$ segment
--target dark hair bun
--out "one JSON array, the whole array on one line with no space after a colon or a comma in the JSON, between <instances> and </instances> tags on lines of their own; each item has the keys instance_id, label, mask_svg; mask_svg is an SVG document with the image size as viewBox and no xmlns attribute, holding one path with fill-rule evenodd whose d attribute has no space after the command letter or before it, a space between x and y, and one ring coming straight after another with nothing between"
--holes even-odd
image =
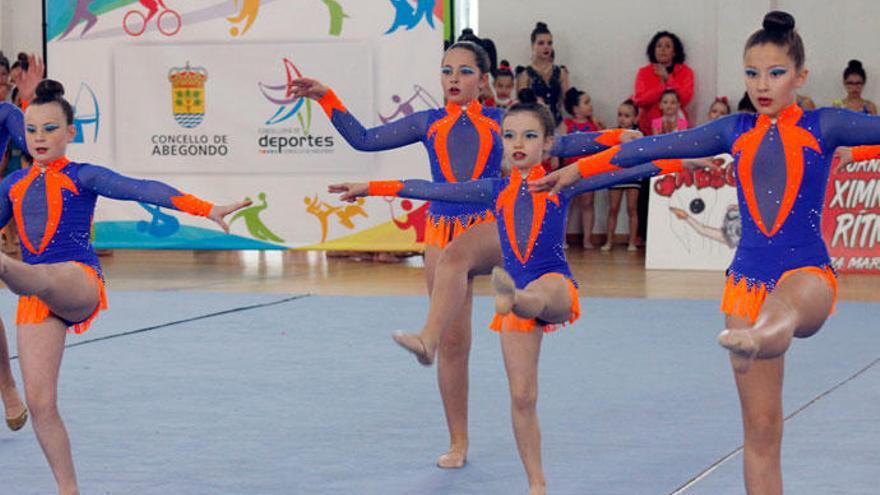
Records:
<instances>
[{"instance_id":1,"label":"dark hair bun","mask_svg":"<svg viewBox=\"0 0 880 495\"><path fill-rule=\"evenodd\" d=\"M522 88L517 94L517 100L522 104L535 104L539 102L535 93L532 89L528 88Z\"/></svg>"},{"instance_id":2,"label":"dark hair bun","mask_svg":"<svg viewBox=\"0 0 880 495\"><path fill-rule=\"evenodd\" d=\"M511 68L509 61L505 59L502 59L499 63L499 68L502 69L510 70Z\"/></svg>"},{"instance_id":3,"label":"dark hair bun","mask_svg":"<svg viewBox=\"0 0 880 495\"><path fill-rule=\"evenodd\" d=\"M795 30L795 18L786 12L778 11L771 11L764 16L763 23L763 27L766 31L783 34Z\"/></svg>"},{"instance_id":4,"label":"dark hair bun","mask_svg":"<svg viewBox=\"0 0 880 495\"><path fill-rule=\"evenodd\" d=\"M37 86L35 90L36 99L43 101L54 100L63 97L64 93L65 93L63 85L57 81L49 79L43 79Z\"/></svg>"},{"instance_id":5,"label":"dark hair bun","mask_svg":"<svg viewBox=\"0 0 880 495\"><path fill-rule=\"evenodd\" d=\"M29 59L27 54L23 52L21 52L17 54L17 59L18 61L23 63L27 63Z\"/></svg>"},{"instance_id":6,"label":"dark hair bun","mask_svg":"<svg viewBox=\"0 0 880 495\"><path fill-rule=\"evenodd\" d=\"M537 30L547 30L549 29L547 24L543 22L537 22L535 28Z\"/></svg>"},{"instance_id":7,"label":"dark hair bun","mask_svg":"<svg viewBox=\"0 0 880 495\"><path fill-rule=\"evenodd\" d=\"M863 70L863 65L861 61L853 59L848 62L848 64L847 69L856 70Z\"/></svg>"}]
</instances>

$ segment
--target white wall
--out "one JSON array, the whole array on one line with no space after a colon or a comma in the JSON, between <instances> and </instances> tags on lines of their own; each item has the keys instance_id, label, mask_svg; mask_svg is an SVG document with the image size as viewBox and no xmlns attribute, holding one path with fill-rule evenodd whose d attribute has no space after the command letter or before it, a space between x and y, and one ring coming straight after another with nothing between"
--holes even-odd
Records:
<instances>
[{"instance_id":1,"label":"white wall","mask_svg":"<svg viewBox=\"0 0 880 495\"><path fill-rule=\"evenodd\" d=\"M0 48L11 61L18 52L32 52L38 54L42 54L42 9L40 0L0 0Z\"/></svg>"},{"instance_id":2,"label":"white wall","mask_svg":"<svg viewBox=\"0 0 880 495\"><path fill-rule=\"evenodd\" d=\"M479 35L494 39L500 58L506 58L514 65L527 65L530 58L530 33L537 20L546 22L554 35L558 62L570 68L572 85L591 92L597 116L608 125L615 125L617 105L633 93L636 70L647 63L645 49L655 31L666 30L676 33L684 42L688 65L696 72L695 98L689 109L693 121L703 123L710 103L718 95L727 95L734 107L743 93L742 72L742 50L746 38L759 27L763 15L773 8L791 11L806 42L808 68L812 71L803 93L811 96L818 105L830 105L832 100L843 97L842 72L848 60L854 57L862 60L869 75L864 97L880 102L880 32L877 22L880 17L880 3L875 0L851 0L832 2L825 0L635 0L608 2L576 0L479 0ZM604 193L597 200L597 233L605 233L605 211ZM619 222L618 233L625 232L627 222Z\"/></svg>"}]
</instances>

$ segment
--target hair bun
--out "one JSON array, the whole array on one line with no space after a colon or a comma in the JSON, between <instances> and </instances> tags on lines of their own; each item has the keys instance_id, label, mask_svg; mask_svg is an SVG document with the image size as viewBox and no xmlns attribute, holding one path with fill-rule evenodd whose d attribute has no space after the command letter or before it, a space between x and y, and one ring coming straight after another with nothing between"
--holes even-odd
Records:
<instances>
[{"instance_id":1,"label":"hair bun","mask_svg":"<svg viewBox=\"0 0 880 495\"><path fill-rule=\"evenodd\" d=\"M861 61L855 59L848 61L848 65L847 68L853 70L863 70L863 65Z\"/></svg>"},{"instance_id":2,"label":"hair bun","mask_svg":"<svg viewBox=\"0 0 880 495\"><path fill-rule=\"evenodd\" d=\"M63 97L64 93L65 93L63 85L57 81L49 79L43 79L37 86L35 90L36 98L43 101L57 99Z\"/></svg>"},{"instance_id":3,"label":"hair bun","mask_svg":"<svg viewBox=\"0 0 880 495\"><path fill-rule=\"evenodd\" d=\"M537 30L547 30L549 29L547 24L543 22L537 22L535 28Z\"/></svg>"},{"instance_id":4,"label":"hair bun","mask_svg":"<svg viewBox=\"0 0 880 495\"><path fill-rule=\"evenodd\" d=\"M522 88L517 94L517 99L520 103L525 104L534 104L539 102L535 93L532 89L528 88Z\"/></svg>"},{"instance_id":5,"label":"hair bun","mask_svg":"<svg viewBox=\"0 0 880 495\"><path fill-rule=\"evenodd\" d=\"M502 59L499 63L499 68L503 70L505 69L510 71L511 67L509 61L505 59Z\"/></svg>"},{"instance_id":6,"label":"hair bun","mask_svg":"<svg viewBox=\"0 0 880 495\"><path fill-rule=\"evenodd\" d=\"M762 27L767 31L783 34L795 30L795 18L786 12L780 11L771 11L764 16Z\"/></svg>"}]
</instances>

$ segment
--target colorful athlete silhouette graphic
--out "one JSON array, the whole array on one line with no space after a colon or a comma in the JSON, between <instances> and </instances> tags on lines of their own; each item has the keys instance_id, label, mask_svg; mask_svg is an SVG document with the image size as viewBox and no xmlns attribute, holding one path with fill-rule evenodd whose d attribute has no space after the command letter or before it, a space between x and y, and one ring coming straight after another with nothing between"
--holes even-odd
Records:
<instances>
[{"instance_id":1,"label":"colorful athlete silhouette graphic","mask_svg":"<svg viewBox=\"0 0 880 495\"><path fill-rule=\"evenodd\" d=\"M89 10L89 6L95 3L95 0L69 0L74 7L72 18L66 29L58 39L63 39L69 35L72 31L81 21L85 21L86 24L79 36L81 38L97 23L98 19L96 15Z\"/></svg>"},{"instance_id":2,"label":"colorful athlete silhouette graphic","mask_svg":"<svg viewBox=\"0 0 880 495\"><path fill-rule=\"evenodd\" d=\"M294 115L298 117L303 133L307 135L310 129L311 119L311 99L293 96L293 87L291 83L294 79L301 78L302 74L290 59L284 58L283 62L285 67L287 82L285 84L269 85L262 82L257 83L261 92L266 99L278 106L277 111L264 124L273 125L286 121ZM305 117L298 112L305 105Z\"/></svg>"},{"instance_id":3,"label":"colorful athlete silhouette graphic","mask_svg":"<svg viewBox=\"0 0 880 495\"><path fill-rule=\"evenodd\" d=\"M392 101L398 104L398 107L394 113L388 116L384 116L379 112L379 117L384 125L394 120L408 116L415 112L413 101L420 100L424 105L424 109L429 109L438 108L441 106L433 96L420 85L416 84L413 87L415 92L405 101L401 102L401 97L398 95L392 95Z\"/></svg>"},{"instance_id":4,"label":"colorful athlete silhouette graphic","mask_svg":"<svg viewBox=\"0 0 880 495\"><path fill-rule=\"evenodd\" d=\"M354 229L355 225L351 218L355 216L362 216L367 219L368 215L362 207L364 203L364 198L358 198L355 204L347 205L342 209L335 212L339 220L339 224L349 229Z\"/></svg>"},{"instance_id":5,"label":"colorful athlete silhouette graphic","mask_svg":"<svg viewBox=\"0 0 880 495\"><path fill-rule=\"evenodd\" d=\"M313 198L305 197L304 202L306 205L306 212L316 217L319 221L321 225L322 235L320 243L326 242L329 224L328 219L331 215L336 215L338 219L339 224L349 229L354 229L356 226L352 219L353 217L360 216L368 219L368 213L364 210L362 206L364 202L363 198L358 198L355 204L343 206L335 206L319 199L317 193Z\"/></svg>"},{"instance_id":6,"label":"colorful athlete silhouette graphic","mask_svg":"<svg viewBox=\"0 0 880 495\"><path fill-rule=\"evenodd\" d=\"M430 203L425 202L417 208L413 210L414 204L408 199L404 199L401 203L401 208L407 213L403 220L398 220L394 210L394 203L396 198L390 197L385 198L389 205L392 220L396 227L403 231L405 231L411 228L415 231L416 236L415 243L423 243L425 239L426 225L426 217Z\"/></svg>"},{"instance_id":7,"label":"colorful athlete silhouette graphic","mask_svg":"<svg viewBox=\"0 0 880 495\"><path fill-rule=\"evenodd\" d=\"M342 5L336 0L322 0L327 6L330 17L330 25L329 34L333 36L340 36L343 28L343 20L350 17L343 11Z\"/></svg>"},{"instance_id":8,"label":"colorful athlete silhouette graphic","mask_svg":"<svg viewBox=\"0 0 880 495\"><path fill-rule=\"evenodd\" d=\"M238 26L234 26L230 28L230 34L234 37L244 35L250 28L256 19L260 8L260 0L235 0L235 7L240 9L239 13L226 19L233 24L237 24L243 21L245 22L243 29L240 30Z\"/></svg>"},{"instance_id":9,"label":"colorful athlete silhouette graphic","mask_svg":"<svg viewBox=\"0 0 880 495\"><path fill-rule=\"evenodd\" d=\"M321 225L322 234L320 243L324 243L326 240L328 229L328 216L342 210L342 208L331 205L323 201L319 200L317 194L313 198L305 197L304 201L307 206L306 212L316 217L319 221Z\"/></svg>"},{"instance_id":10,"label":"colorful athlete silhouette graphic","mask_svg":"<svg viewBox=\"0 0 880 495\"><path fill-rule=\"evenodd\" d=\"M256 238L262 240L283 243L283 240L268 229L259 217L260 213L268 208L265 192L260 192L258 198L261 204L255 204L236 213L228 223L231 225L240 218L244 219L246 227L251 235ZM251 198L245 198L247 201Z\"/></svg>"},{"instance_id":11,"label":"colorful athlete silhouette graphic","mask_svg":"<svg viewBox=\"0 0 880 495\"><path fill-rule=\"evenodd\" d=\"M146 30L151 19L158 14L156 21L156 27L161 34L167 36L172 36L177 34L180 30L182 26L182 19L179 12L166 6L163 0L139 0L139 3L149 10L145 16L140 10L131 10L127 12L123 18L123 29L128 35L136 37L142 35ZM162 11L158 12L161 6Z\"/></svg>"},{"instance_id":12,"label":"colorful athlete silhouette graphic","mask_svg":"<svg viewBox=\"0 0 880 495\"><path fill-rule=\"evenodd\" d=\"M152 205L147 203L139 202L139 205L152 215L151 221L139 221L136 227L139 232L145 232L152 236L161 238L170 236L177 232L180 227L179 220L173 216L162 212L161 207Z\"/></svg>"},{"instance_id":13,"label":"colorful athlete silhouette graphic","mask_svg":"<svg viewBox=\"0 0 880 495\"><path fill-rule=\"evenodd\" d=\"M86 83L81 83L73 104L74 118L74 125L77 133L72 143L83 143L86 141L85 137L86 126L94 126L94 130L91 134L90 142L96 142L97 140L100 127L100 110L96 96L93 90Z\"/></svg>"},{"instance_id":14,"label":"colorful athlete silhouette graphic","mask_svg":"<svg viewBox=\"0 0 880 495\"><path fill-rule=\"evenodd\" d=\"M391 3L395 10L395 17L392 25L384 34L389 34L395 31L401 27L405 27L408 30L415 28L421 21L424 18L432 29L434 28L433 19L433 12L435 0L417 0L417 4L414 9L409 0L390 0Z\"/></svg>"}]
</instances>

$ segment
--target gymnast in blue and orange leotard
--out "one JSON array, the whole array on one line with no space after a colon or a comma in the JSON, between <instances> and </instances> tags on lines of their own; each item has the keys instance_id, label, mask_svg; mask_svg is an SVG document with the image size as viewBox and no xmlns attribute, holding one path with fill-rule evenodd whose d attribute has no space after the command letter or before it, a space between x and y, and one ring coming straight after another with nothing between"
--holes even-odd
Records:
<instances>
[{"instance_id":1,"label":"gymnast in blue and orange leotard","mask_svg":"<svg viewBox=\"0 0 880 495\"><path fill-rule=\"evenodd\" d=\"M729 270L722 302L727 328L718 336L719 343L729 350L741 399L745 432L745 479L748 493L782 493L782 481L779 455L782 433L781 396L784 356L793 338L815 335L834 308L837 283L821 232L821 218L831 159L837 147L880 143L880 118L840 109L803 110L796 105L796 91L807 80L803 41L794 29L795 19L785 12L771 12L764 18L764 27L749 38L744 53L746 91L759 113L728 116L692 130L633 141L581 161L578 168L563 171L532 186L536 190L562 186L584 176L618 170L653 159L713 155L726 152L734 155L739 209L742 216L742 237Z\"/></svg>"},{"instance_id":2,"label":"gymnast in blue and orange leotard","mask_svg":"<svg viewBox=\"0 0 880 495\"><path fill-rule=\"evenodd\" d=\"M75 135L72 107L63 97L63 87L58 82L45 80L36 88L36 96L25 114L25 132L28 150L35 160L29 169L16 171L0 182L0 225L14 219L19 229L24 263L0 254L0 278L12 292L20 296L17 316L20 365L35 432L52 470L60 493L78 493L69 440L56 405L58 376L67 331L83 333L100 311L106 308L106 298L100 264L89 239L97 197L140 201L207 217L228 230L223 217L247 205L246 201L224 206L217 206L159 182L127 178L103 167L70 161L65 157L67 144Z\"/></svg>"},{"instance_id":3,"label":"gymnast in blue and orange leotard","mask_svg":"<svg viewBox=\"0 0 880 495\"><path fill-rule=\"evenodd\" d=\"M481 85L488 84L489 60L484 50L474 43L460 42L451 46L444 55L441 68L441 79L446 107L414 113L397 121L367 129L348 111L334 92L319 82L311 79L299 79L292 82L293 94L317 99L341 135L356 149L367 151L386 150L422 142L428 154L432 178L436 183L454 183L483 178L501 177L502 147L499 128L502 110L482 107L477 101ZM426 224L425 271L431 302L424 330L427 350L425 362L433 362L436 348L440 349L441 364L438 377L450 431L450 450L438 460L439 467L460 467L464 465L467 447L467 362L470 344L470 310L472 299L472 277L489 272L501 259L492 209L483 204L434 201L430 204ZM575 150L582 154L606 148L620 141L620 132L604 134L585 134L560 145L559 154L570 157Z\"/></svg>"},{"instance_id":4,"label":"gymnast in blue and orange leotard","mask_svg":"<svg viewBox=\"0 0 880 495\"><path fill-rule=\"evenodd\" d=\"M14 378L10 366L8 346L3 323L0 319L0 394L4 405L7 427L14 431L21 429L25 425L28 416L27 409L18 394ZM14 146L23 151L27 151L24 134L23 115L16 106L6 102L0 102L0 160L4 155L7 145L11 141Z\"/></svg>"},{"instance_id":5,"label":"gymnast in blue and orange leotard","mask_svg":"<svg viewBox=\"0 0 880 495\"><path fill-rule=\"evenodd\" d=\"M576 320L580 313L576 284L565 258L564 245L566 210L571 200L579 194L612 185L616 182L645 177L664 171L678 171L681 165L681 160L669 160L581 181L553 196L543 193L528 193L527 182L543 177L545 172L540 163L542 152L548 150L552 141L553 119L548 110L536 102L524 103L511 107L503 123L504 154L514 168L510 177L481 179L462 183L435 183L422 180L382 181L365 184L343 184L331 186L331 192L343 192L342 200L350 200L363 195L393 196L481 205L492 210L498 221L497 233L504 260L504 270L497 268L493 271L493 284L497 291L495 316L491 324L492 329L501 332L502 347L512 394L514 429L531 488L539 490L545 485L541 461L539 434L534 401L525 398L535 396L537 385L537 358L542 334L553 329L559 324ZM424 356L424 345L417 334L405 334L397 341L419 356Z\"/></svg>"}]
</instances>

